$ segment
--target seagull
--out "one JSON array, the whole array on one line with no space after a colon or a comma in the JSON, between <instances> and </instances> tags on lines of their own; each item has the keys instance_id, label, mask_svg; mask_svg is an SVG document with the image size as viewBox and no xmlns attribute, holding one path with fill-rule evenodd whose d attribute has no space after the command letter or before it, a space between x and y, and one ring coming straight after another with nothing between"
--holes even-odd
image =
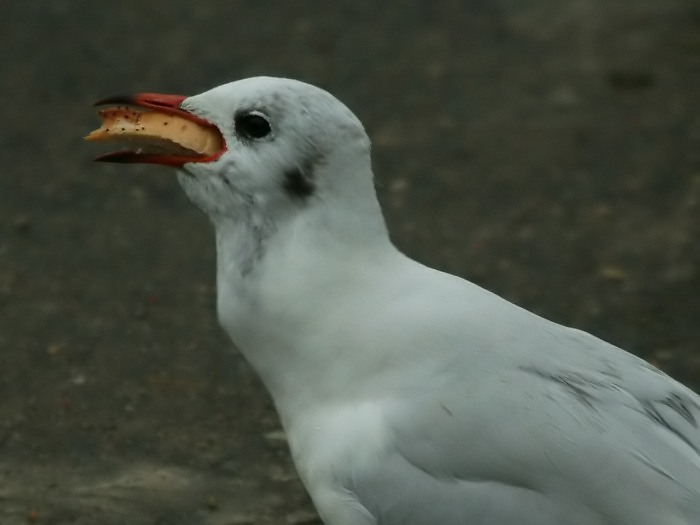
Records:
<instances>
[{"instance_id":1,"label":"seagull","mask_svg":"<svg viewBox=\"0 0 700 525\"><path fill-rule=\"evenodd\" d=\"M550 322L464 279L428 267L403 255L391 242L375 192L368 137L359 119L334 96L315 86L285 78L257 77L232 82L192 97L143 93L100 100L103 126L89 135L89 140L126 142L129 147L97 158L109 162L162 164L173 167L187 196L209 216L215 231L217 257L217 309L219 322L269 389L283 425L295 466L322 520L328 525L610 525L684 525L700 523L700 396L645 361L585 332Z\"/></svg>"}]
</instances>

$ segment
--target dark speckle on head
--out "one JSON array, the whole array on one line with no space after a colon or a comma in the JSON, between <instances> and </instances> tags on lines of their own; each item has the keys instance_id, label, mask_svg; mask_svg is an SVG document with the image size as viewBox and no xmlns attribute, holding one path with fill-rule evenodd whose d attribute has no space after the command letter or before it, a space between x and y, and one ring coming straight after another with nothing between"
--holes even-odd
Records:
<instances>
[{"instance_id":1,"label":"dark speckle on head","mask_svg":"<svg viewBox=\"0 0 700 525\"><path fill-rule=\"evenodd\" d=\"M316 187L311 175L311 170L295 167L284 172L284 179L283 186L286 191L292 198L304 200L311 196L315 191Z\"/></svg>"}]
</instances>

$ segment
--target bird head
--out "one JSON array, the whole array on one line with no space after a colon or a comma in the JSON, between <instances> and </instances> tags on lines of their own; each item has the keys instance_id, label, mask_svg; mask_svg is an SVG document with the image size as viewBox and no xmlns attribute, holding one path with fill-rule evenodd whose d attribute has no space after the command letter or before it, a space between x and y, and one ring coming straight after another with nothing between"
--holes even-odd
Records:
<instances>
[{"instance_id":1,"label":"bird head","mask_svg":"<svg viewBox=\"0 0 700 525\"><path fill-rule=\"evenodd\" d=\"M345 201L361 188L371 187L370 144L362 124L348 108L324 90L302 82L283 78L255 77L222 85L192 97L149 93L108 98L97 104L110 106L102 110L103 126L86 137L90 140L121 140L129 143L130 149L104 155L95 159L107 162L150 163L175 167L179 173L179 180L189 197L213 218L241 215L243 209L296 209L314 199L327 200L342 195Z\"/></svg>"}]
</instances>

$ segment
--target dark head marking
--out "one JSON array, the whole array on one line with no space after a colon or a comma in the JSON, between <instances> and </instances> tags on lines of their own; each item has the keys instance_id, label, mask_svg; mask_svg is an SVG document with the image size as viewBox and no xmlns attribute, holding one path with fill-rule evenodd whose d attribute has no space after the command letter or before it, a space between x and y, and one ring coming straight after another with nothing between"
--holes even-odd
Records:
<instances>
[{"instance_id":1,"label":"dark head marking","mask_svg":"<svg viewBox=\"0 0 700 525\"><path fill-rule=\"evenodd\" d=\"M304 200L311 196L315 191L316 187L310 175L311 170L304 170L298 167L285 171L284 176L283 186L286 192L292 197L296 199Z\"/></svg>"}]
</instances>

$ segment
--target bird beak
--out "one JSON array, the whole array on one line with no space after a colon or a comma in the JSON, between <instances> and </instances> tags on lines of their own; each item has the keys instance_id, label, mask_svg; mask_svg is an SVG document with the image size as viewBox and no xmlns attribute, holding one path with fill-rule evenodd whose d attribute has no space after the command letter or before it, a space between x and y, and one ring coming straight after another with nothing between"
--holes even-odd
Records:
<instances>
[{"instance_id":1,"label":"bird beak","mask_svg":"<svg viewBox=\"0 0 700 525\"><path fill-rule=\"evenodd\" d=\"M185 110L181 106L187 96L149 93L140 93L131 95L110 97L99 101L94 106L108 106L98 112L103 121L101 127L93 131L84 138L89 141L117 141L129 144L129 149L101 155L94 160L103 162L134 163L146 163L180 167L187 163L196 162L209 162L216 159L226 151L225 140L217 127L205 119Z\"/></svg>"}]
</instances>

